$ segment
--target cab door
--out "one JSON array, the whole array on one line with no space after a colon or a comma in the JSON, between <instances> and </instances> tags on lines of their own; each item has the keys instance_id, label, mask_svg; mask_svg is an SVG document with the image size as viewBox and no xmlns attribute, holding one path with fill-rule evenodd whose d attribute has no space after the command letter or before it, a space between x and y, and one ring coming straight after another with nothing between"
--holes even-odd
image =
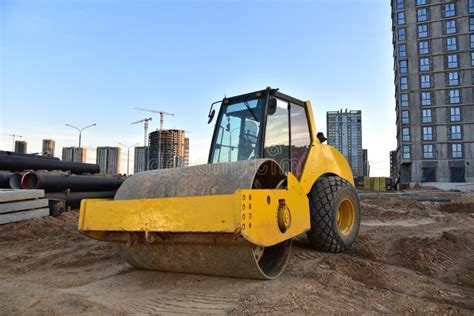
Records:
<instances>
[{"instance_id":1,"label":"cab door","mask_svg":"<svg viewBox=\"0 0 474 316\"><path fill-rule=\"evenodd\" d=\"M264 157L274 159L286 173L290 170L290 139L289 116L289 103L280 99L276 99L276 107L269 106L267 112L267 116L265 132L264 149Z\"/></svg>"},{"instance_id":2,"label":"cab door","mask_svg":"<svg viewBox=\"0 0 474 316\"><path fill-rule=\"evenodd\" d=\"M290 141L291 169L292 173L299 179L303 170L311 143L311 139L307 116L305 107L297 104L290 103L290 130L291 134Z\"/></svg>"},{"instance_id":3,"label":"cab door","mask_svg":"<svg viewBox=\"0 0 474 316\"><path fill-rule=\"evenodd\" d=\"M306 159L311 141L308 122L305 108L301 105L292 103L282 99L276 98L276 107L273 109L270 105L267 112L267 117L265 131L264 150L263 157L274 159L281 167L286 172L290 171L298 178L300 178Z\"/></svg>"}]
</instances>

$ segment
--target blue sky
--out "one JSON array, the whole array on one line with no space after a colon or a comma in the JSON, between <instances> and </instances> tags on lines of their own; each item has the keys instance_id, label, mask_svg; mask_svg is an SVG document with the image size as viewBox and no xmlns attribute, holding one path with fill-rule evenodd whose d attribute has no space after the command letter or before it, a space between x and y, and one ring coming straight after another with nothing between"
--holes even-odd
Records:
<instances>
[{"instance_id":1,"label":"blue sky","mask_svg":"<svg viewBox=\"0 0 474 316\"><path fill-rule=\"evenodd\" d=\"M318 130L326 133L326 111L344 108L363 110L363 147L368 148L372 175L389 175L389 150L396 148L390 9L389 1L376 0L276 1L218 1L210 0L190 1L32 0L28 1L0 0L0 103L0 149L11 149L11 133L22 135L28 142L28 152L41 151L41 138L54 138L57 142L56 155L60 155L60 147L77 145L77 134L72 128L64 127L65 123L80 126L96 123L96 127L84 131L83 142L88 149L88 161L95 161L95 146L100 145L116 146L120 142L131 144L143 141L143 126L129 123L150 115L132 109L136 107L153 108L175 113L174 117L165 117L165 128L181 128L189 131L191 163L206 162L213 126L207 124L207 114L210 103L223 97L257 90L272 86L287 94L312 102ZM150 128L155 130L159 125L159 117L154 115ZM125 173L125 159L121 166Z\"/></svg>"}]
</instances>

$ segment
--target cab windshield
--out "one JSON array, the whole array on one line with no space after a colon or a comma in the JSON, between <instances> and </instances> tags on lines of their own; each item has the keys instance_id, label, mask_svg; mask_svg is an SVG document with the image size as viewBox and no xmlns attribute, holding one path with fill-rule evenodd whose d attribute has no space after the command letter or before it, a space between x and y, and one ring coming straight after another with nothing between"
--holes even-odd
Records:
<instances>
[{"instance_id":1,"label":"cab windshield","mask_svg":"<svg viewBox=\"0 0 474 316\"><path fill-rule=\"evenodd\" d=\"M223 105L222 114L216 124L218 129L217 136L211 150L212 158L212 163L240 161L260 158L260 142L258 141L261 137L261 131L263 119L265 102L266 98L259 98L238 103Z\"/></svg>"}]
</instances>

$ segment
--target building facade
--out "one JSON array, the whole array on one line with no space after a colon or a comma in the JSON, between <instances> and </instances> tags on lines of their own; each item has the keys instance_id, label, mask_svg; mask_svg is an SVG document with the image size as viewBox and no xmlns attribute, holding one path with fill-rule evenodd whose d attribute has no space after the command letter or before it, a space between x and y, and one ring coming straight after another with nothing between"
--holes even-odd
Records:
<instances>
[{"instance_id":1,"label":"building facade","mask_svg":"<svg viewBox=\"0 0 474 316\"><path fill-rule=\"evenodd\" d=\"M84 163L86 162L86 148L78 147L63 147L62 150L62 160L65 161Z\"/></svg>"},{"instance_id":2,"label":"building facade","mask_svg":"<svg viewBox=\"0 0 474 316\"><path fill-rule=\"evenodd\" d=\"M27 142L25 141L21 141L17 140L16 142L15 140L15 152L23 154L26 154L27 152Z\"/></svg>"},{"instance_id":3,"label":"building facade","mask_svg":"<svg viewBox=\"0 0 474 316\"><path fill-rule=\"evenodd\" d=\"M364 160L362 146L362 133L361 110L348 110L344 110L327 112L327 143L338 149L347 159L351 167L354 177L360 177L364 176Z\"/></svg>"},{"instance_id":4,"label":"building facade","mask_svg":"<svg viewBox=\"0 0 474 316\"><path fill-rule=\"evenodd\" d=\"M148 170L148 159L149 151L148 146L136 146L134 152L134 173L140 172Z\"/></svg>"},{"instance_id":5,"label":"building facade","mask_svg":"<svg viewBox=\"0 0 474 316\"><path fill-rule=\"evenodd\" d=\"M42 142L42 155L50 157L54 157L55 151L55 141L50 139L44 139Z\"/></svg>"},{"instance_id":6,"label":"building facade","mask_svg":"<svg viewBox=\"0 0 474 316\"><path fill-rule=\"evenodd\" d=\"M121 147L116 147L105 146L101 147L97 147L96 152L96 164L98 164L100 168L100 172L109 174L116 175L120 173Z\"/></svg>"},{"instance_id":7,"label":"building facade","mask_svg":"<svg viewBox=\"0 0 474 316\"><path fill-rule=\"evenodd\" d=\"M397 139L397 168L401 183L426 182L474 182L474 106L474 0L459 0L455 1L437 0L391 0L394 57Z\"/></svg>"},{"instance_id":8,"label":"building facade","mask_svg":"<svg viewBox=\"0 0 474 316\"><path fill-rule=\"evenodd\" d=\"M185 130L169 129L167 130L158 130L149 134L149 154L148 161L150 170L157 169L163 169L187 166L189 162L189 139L185 137Z\"/></svg>"}]
</instances>

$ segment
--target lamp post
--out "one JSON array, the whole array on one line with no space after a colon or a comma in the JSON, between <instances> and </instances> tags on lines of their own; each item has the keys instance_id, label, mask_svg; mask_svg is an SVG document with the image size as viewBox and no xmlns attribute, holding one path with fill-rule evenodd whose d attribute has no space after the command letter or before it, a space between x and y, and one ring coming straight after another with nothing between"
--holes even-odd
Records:
<instances>
[{"instance_id":1,"label":"lamp post","mask_svg":"<svg viewBox=\"0 0 474 316\"><path fill-rule=\"evenodd\" d=\"M91 127L96 126L95 122L94 124L89 125L82 128L79 128L75 126L73 126L69 124L64 124L67 126L75 129L79 131L79 144L78 142L79 146L77 147L81 148L81 139L82 131L86 129Z\"/></svg>"},{"instance_id":2,"label":"lamp post","mask_svg":"<svg viewBox=\"0 0 474 316\"><path fill-rule=\"evenodd\" d=\"M128 146L122 143L119 143L119 145L124 146L126 149L127 147L127 175L129 175L130 174L129 169L129 158L130 148L134 147L135 146L139 145L139 143L136 143L132 145Z\"/></svg>"}]
</instances>

